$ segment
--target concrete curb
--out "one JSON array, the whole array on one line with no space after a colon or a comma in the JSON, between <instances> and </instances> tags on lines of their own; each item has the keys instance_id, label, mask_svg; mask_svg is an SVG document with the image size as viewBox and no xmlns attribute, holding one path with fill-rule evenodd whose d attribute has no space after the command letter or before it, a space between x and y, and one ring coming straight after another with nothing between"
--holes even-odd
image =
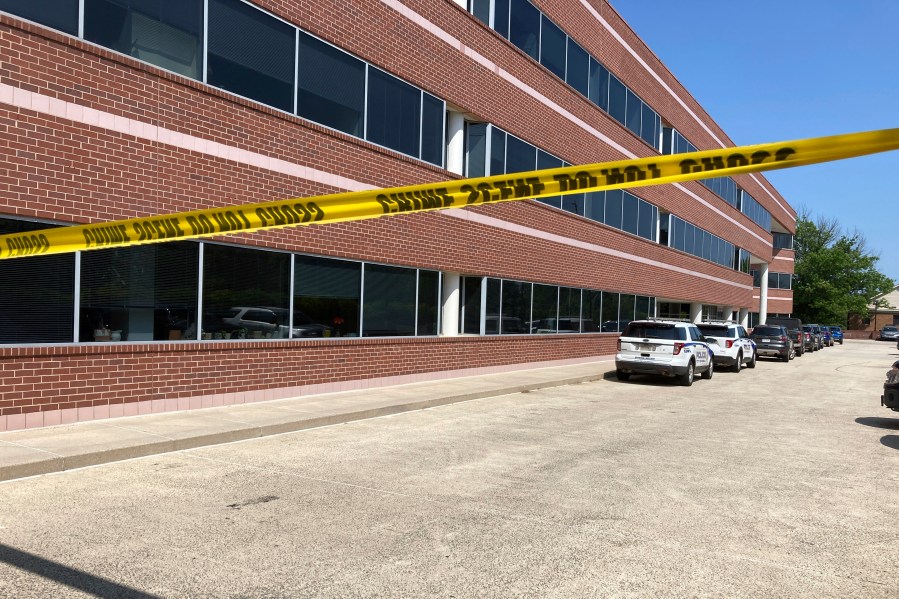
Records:
<instances>
[{"instance_id":1,"label":"concrete curb","mask_svg":"<svg viewBox=\"0 0 899 599\"><path fill-rule=\"evenodd\" d=\"M541 389L604 380L606 373L599 372L595 374L569 377L531 383L510 385L483 391L450 394L419 400L405 402L323 416L312 416L297 414L294 419L266 425L250 425L235 421L232 428L212 433L204 433L176 439L162 436L160 441L139 442L127 446L86 451L72 455L64 456L47 452L49 457L0 467L0 482L27 477L54 473L91 466L238 441L369 419L468 401Z\"/></svg>"}]
</instances>

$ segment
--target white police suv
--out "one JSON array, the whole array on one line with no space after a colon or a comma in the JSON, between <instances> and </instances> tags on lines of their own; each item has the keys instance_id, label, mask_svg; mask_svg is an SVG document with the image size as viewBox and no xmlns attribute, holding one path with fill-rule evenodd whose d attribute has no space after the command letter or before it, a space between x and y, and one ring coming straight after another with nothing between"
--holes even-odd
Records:
<instances>
[{"instance_id":1,"label":"white police suv","mask_svg":"<svg viewBox=\"0 0 899 599\"><path fill-rule=\"evenodd\" d=\"M714 371L714 354L716 350L714 340L707 341L697 326L692 323L670 320L650 319L633 321L627 325L618 342L618 352L616 356L616 375L619 380L628 380L632 374L653 374L671 377L677 377L682 385L688 386L692 385L695 373L701 373L702 378L711 379Z\"/></svg>"},{"instance_id":2,"label":"white police suv","mask_svg":"<svg viewBox=\"0 0 899 599\"><path fill-rule=\"evenodd\" d=\"M733 368L735 372L740 372L744 363L749 368L754 368L756 364L756 344L751 339L743 326L732 322L725 321L723 322L703 322L697 325L700 331L706 339L715 339L718 346L713 346L714 354L714 362L716 366L725 366Z\"/></svg>"}]
</instances>

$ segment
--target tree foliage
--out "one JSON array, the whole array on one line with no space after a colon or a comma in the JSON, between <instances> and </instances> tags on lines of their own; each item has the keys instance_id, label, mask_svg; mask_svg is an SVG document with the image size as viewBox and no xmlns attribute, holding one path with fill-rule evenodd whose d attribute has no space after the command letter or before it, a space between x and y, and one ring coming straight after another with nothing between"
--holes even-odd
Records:
<instances>
[{"instance_id":1,"label":"tree foliage","mask_svg":"<svg viewBox=\"0 0 899 599\"><path fill-rule=\"evenodd\" d=\"M893 289L894 282L875 268L880 257L868 251L864 237L858 232L847 234L842 232L836 220L820 218L813 222L808 212L799 215L794 243L795 254L794 303L794 314L804 321L846 325L849 313L867 316L874 297Z\"/></svg>"}]
</instances>

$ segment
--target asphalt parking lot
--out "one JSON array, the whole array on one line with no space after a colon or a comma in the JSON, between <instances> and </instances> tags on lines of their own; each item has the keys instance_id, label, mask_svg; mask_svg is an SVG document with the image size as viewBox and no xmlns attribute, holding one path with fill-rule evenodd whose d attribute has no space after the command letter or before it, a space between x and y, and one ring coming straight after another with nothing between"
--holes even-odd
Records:
<instances>
[{"instance_id":1,"label":"asphalt parking lot","mask_svg":"<svg viewBox=\"0 0 899 599\"><path fill-rule=\"evenodd\" d=\"M635 376L627 383L612 379L496 397L255 440L177 452L0 484L0 596L224 597L899 597L899 500L899 415L878 405L885 372L899 356L894 343L849 341L787 363L766 360L739 373L720 371L686 389L669 380Z\"/></svg>"}]
</instances>

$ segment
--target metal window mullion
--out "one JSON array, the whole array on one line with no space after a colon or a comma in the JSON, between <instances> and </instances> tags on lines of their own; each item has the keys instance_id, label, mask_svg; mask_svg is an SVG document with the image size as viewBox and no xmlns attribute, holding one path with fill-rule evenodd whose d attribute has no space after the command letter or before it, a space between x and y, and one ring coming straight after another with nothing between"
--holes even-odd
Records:
<instances>
[{"instance_id":1,"label":"metal window mullion","mask_svg":"<svg viewBox=\"0 0 899 599\"><path fill-rule=\"evenodd\" d=\"M364 305L365 300L364 287L366 263L362 262L360 271L360 290L359 321L358 335L361 339L363 335L364 317Z\"/></svg>"},{"instance_id":2,"label":"metal window mullion","mask_svg":"<svg viewBox=\"0 0 899 599\"><path fill-rule=\"evenodd\" d=\"M442 317L444 306L442 291L443 283L443 273L438 271L438 282L437 299L438 303L437 316L437 324L436 335L439 336L442 334Z\"/></svg>"},{"instance_id":3,"label":"metal window mullion","mask_svg":"<svg viewBox=\"0 0 899 599\"><path fill-rule=\"evenodd\" d=\"M442 150L441 163L441 167L445 169L447 165L447 146L448 142L447 137L447 114L446 101L441 98L443 105L442 115L443 117L441 130L442 140L441 146ZM464 125L463 127L463 147L464 145Z\"/></svg>"},{"instance_id":4,"label":"metal window mullion","mask_svg":"<svg viewBox=\"0 0 899 599\"><path fill-rule=\"evenodd\" d=\"M369 98L368 94L370 65L365 61L365 71L363 97L364 104L363 117L363 135L361 139L368 140L369 106Z\"/></svg>"},{"instance_id":5,"label":"metal window mullion","mask_svg":"<svg viewBox=\"0 0 899 599\"><path fill-rule=\"evenodd\" d=\"M290 257L289 274L289 304L288 327L288 338L293 338L293 323L294 309L295 287L295 261L296 255L291 253Z\"/></svg>"},{"instance_id":6,"label":"metal window mullion","mask_svg":"<svg viewBox=\"0 0 899 599\"><path fill-rule=\"evenodd\" d=\"M198 279L197 312L197 324L196 328L198 337L202 340L202 319L203 313L204 269L205 243L199 243L198 256Z\"/></svg>"},{"instance_id":7,"label":"metal window mullion","mask_svg":"<svg viewBox=\"0 0 899 599\"><path fill-rule=\"evenodd\" d=\"M418 337L418 325L419 317L418 319L419 307L419 289L420 273L420 269L416 269L416 278L414 310L414 336Z\"/></svg>"},{"instance_id":8,"label":"metal window mullion","mask_svg":"<svg viewBox=\"0 0 899 599\"><path fill-rule=\"evenodd\" d=\"M85 0L79 0L78 19L78 37L82 39L84 38L85 12Z\"/></svg>"},{"instance_id":9,"label":"metal window mullion","mask_svg":"<svg viewBox=\"0 0 899 599\"><path fill-rule=\"evenodd\" d=\"M298 68L299 66L299 49L300 31L297 27L295 30L295 53L294 74L295 80L293 88L293 114L297 115L298 109L298 98L299 76Z\"/></svg>"},{"instance_id":10,"label":"metal window mullion","mask_svg":"<svg viewBox=\"0 0 899 599\"><path fill-rule=\"evenodd\" d=\"M493 126L492 124L488 124L485 129L485 156L484 173L486 177L495 174L491 172L492 140L492 134Z\"/></svg>"},{"instance_id":11,"label":"metal window mullion","mask_svg":"<svg viewBox=\"0 0 899 599\"><path fill-rule=\"evenodd\" d=\"M74 278L74 284L73 297L74 309L73 332L73 342L78 344L80 337L80 301L81 267L81 251L75 251Z\"/></svg>"},{"instance_id":12,"label":"metal window mullion","mask_svg":"<svg viewBox=\"0 0 899 599\"><path fill-rule=\"evenodd\" d=\"M417 158L422 159L423 130L424 126L424 90L419 89L420 94L419 103L419 140Z\"/></svg>"},{"instance_id":13,"label":"metal window mullion","mask_svg":"<svg viewBox=\"0 0 899 599\"><path fill-rule=\"evenodd\" d=\"M208 25L209 21L209 0L204 0L203 15L203 41L202 58L203 62L202 73L202 82L207 84L208 60L208 46L209 48L208 39L208 33L209 29Z\"/></svg>"},{"instance_id":14,"label":"metal window mullion","mask_svg":"<svg viewBox=\"0 0 899 599\"><path fill-rule=\"evenodd\" d=\"M480 314L479 331L480 336L486 335L486 317L487 295L487 277L482 277L481 282ZM497 333L501 333L502 301L502 280L500 280L500 304L498 314L498 321L497 325L498 329Z\"/></svg>"},{"instance_id":15,"label":"metal window mullion","mask_svg":"<svg viewBox=\"0 0 899 599\"><path fill-rule=\"evenodd\" d=\"M559 331L559 322L561 314L560 309L560 305L561 287L557 286L556 310L556 333L560 332Z\"/></svg>"}]
</instances>

